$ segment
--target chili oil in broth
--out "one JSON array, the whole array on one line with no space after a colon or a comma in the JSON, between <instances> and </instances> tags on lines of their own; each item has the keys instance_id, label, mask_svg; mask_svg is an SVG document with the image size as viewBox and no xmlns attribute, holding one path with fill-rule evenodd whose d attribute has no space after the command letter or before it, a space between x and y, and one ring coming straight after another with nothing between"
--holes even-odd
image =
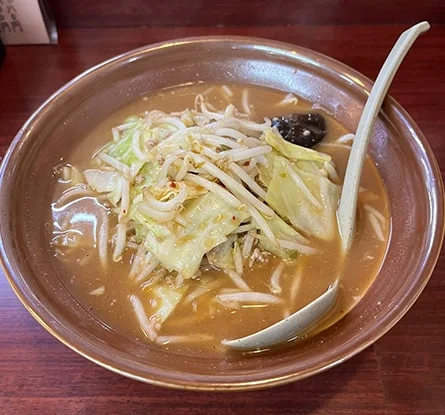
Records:
<instances>
[{"instance_id":1,"label":"chili oil in broth","mask_svg":"<svg viewBox=\"0 0 445 415\"><path fill-rule=\"evenodd\" d=\"M218 283L194 301L179 305L163 324L159 335L182 341L157 346L180 353L218 355L225 353L220 340L241 337L265 328L301 308L325 292L340 274L340 289L335 309L317 330L330 326L347 313L363 296L379 271L385 252L390 230L390 218L385 188L376 167L368 156L363 169L356 235L345 265L341 265L341 247L339 235L331 243L310 238L312 244L319 252L310 256L300 255L294 263L287 265L280 279L282 305L246 304L238 308L225 308L214 299L221 290L236 288L228 277L220 271L210 268L205 270L197 280L188 280L189 288L184 297L207 282L217 279ZM348 145L329 145L349 132L330 115L299 98L297 103L281 103L287 93L257 86L228 85L234 96L229 97L219 85L202 84L168 89L138 99L101 122L65 161L82 171L91 167L91 156L112 138L111 129L129 116L156 109L168 113L193 108L196 94L203 94L208 102L219 110L231 103L244 112L242 101L243 91L247 89L252 118L256 120L298 112L316 111L324 115L327 125L327 135L315 149L331 155L340 178L338 184L342 182L349 151ZM134 250L126 249L122 261L113 263L109 254L109 263L104 271L101 266L94 241L95 229L98 224L95 217L104 213L104 208L93 198L83 198L73 214L89 215L91 225L83 230L82 245L61 256L50 243L53 234L48 234L48 240L60 277L81 305L104 324L116 331L137 341L151 343L143 334L128 297L135 293L141 300L149 300L148 294L135 284L128 276ZM270 293L270 276L281 260L272 256L266 263L256 262L252 268L245 267L243 278L253 291ZM365 205L370 205L385 216L384 241L379 240L366 214ZM59 182L55 185L53 201L57 200L67 186ZM117 220L111 215L110 229Z\"/></svg>"}]
</instances>

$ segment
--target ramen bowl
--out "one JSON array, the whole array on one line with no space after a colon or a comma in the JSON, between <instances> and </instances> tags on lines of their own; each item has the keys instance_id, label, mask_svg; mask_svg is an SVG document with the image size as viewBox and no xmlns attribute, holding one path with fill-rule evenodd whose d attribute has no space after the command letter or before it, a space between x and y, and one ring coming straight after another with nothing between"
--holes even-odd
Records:
<instances>
[{"instance_id":1,"label":"ramen bowl","mask_svg":"<svg viewBox=\"0 0 445 415\"><path fill-rule=\"evenodd\" d=\"M427 141L415 123L401 106L391 98L387 98L375 126L369 151L380 172L388 193L391 216L391 234L386 255L377 278L357 306L332 327L305 341L264 354L243 355L232 354L223 358L187 355L136 342L102 323L76 300L55 269L48 247L45 229L49 207L53 167L69 154L95 125L115 111L137 98L163 88L200 82L253 84L290 92L324 108L350 131L355 131L372 83L367 78L341 63L312 51L284 43L245 37L207 37L176 40L141 48L111 59L88 70L57 91L36 111L17 134L4 159L0 173L0 252L6 276L21 302L41 325L68 347L99 365L128 377L152 384L184 389L217 390L257 389L305 378L337 365L369 346L396 324L414 303L431 276L440 250L444 232L443 185L438 167Z\"/></svg>"}]
</instances>

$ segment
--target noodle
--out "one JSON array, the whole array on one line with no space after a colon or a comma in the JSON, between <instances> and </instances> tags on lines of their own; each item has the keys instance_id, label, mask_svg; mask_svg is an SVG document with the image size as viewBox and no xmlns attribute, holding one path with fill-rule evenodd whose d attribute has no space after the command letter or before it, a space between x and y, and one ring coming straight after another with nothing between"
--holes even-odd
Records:
<instances>
[{"instance_id":1,"label":"noodle","mask_svg":"<svg viewBox=\"0 0 445 415\"><path fill-rule=\"evenodd\" d=\"M243 146L237 142L229 138L213 135L204 134L202 137L206 142L219 146L224 146L229 147L233 149L239 149L243 148Z\"/></svg>"},{"instance_id":2,"label":"noodle","mask_svg":"<svg viewBox=\"0 0 445 415\"><path fill-rule=\"evenodd\" d=\"M346 134L340 137L336 140L336 143L338 143L342 144L346 143L355 139L355 135L350 133L348 134Z\"/></svg>"},{"instance_id":3,"label":"noodle","mask_svg":"<svg viewBox=\"0 0 445 415\"><path fill-rule=\"evenodd\" d=\"M179 192L174 197L167 201L160 201L154 198L149 191L145 192L144 195L146 205L153 209L158 210L162 212L168 212L174 210L175 208L186 200L188 194L187 187L181 184Z\"/></svg>"},{"instance_id":4,"label":"noodle","mask_svg":"<svg viewBox=\"0 0 445 415\"><path fill-rule=\"evenodd\" d=\"M126 242L126 222L122 222L117 225L116 240L115 248L113 254L113 261L116 262L120 261L122 258L122 254L125 248Z\"/></svg>"},{"instance_id":5,"label":"noodle","mask_svg":"<svg viewBox=\"0 0 445 415\"><path fill-rule=\"evenodd\" d=\"M121 211L120 215L119 220L123 217L127 215L129 209L130 189L130 185L129 181L124 178L122 178L122 186L121 207Z\"/></svg>"},{"instance_id":6,"label":"noodle","mask_svg":"<svg viewBox=\"0 0 445 415\"><path fill-rule=\"evenodd\" d=\"M302 280L302 269L301 265L298 265L298 266L292 281L290 291L289 290L290 294L289 300L290 304L294 304L296 300L301 284Z\"/></svg>"},{"instance_id":7,"label":"noodle","mask_svg":"<svg viewBox=\"0 0 445 415\"><path fill-rule=\"evenodd\" d=\"M98 251L101 264L103 269L105 269L107 265L108 253L108 240L109 222L107 214L103 212L102 217L102 221L99 227L98 244Z\"/></svg>"},{"instance_id":8,"label":"noodle","mask_svg":"<svg viewBox=\"0 0 445 415\"><path fill-rule=\"evenodd\" d=\"M142 161L150 161L150 157L148 156L141 150L140 145L140 132L136 131L133 136L132 141L132 149L137 158Z\"/></svg>"},{"instance_id":9,"label":"noodle","mask_svg":"<svg viewBox=\"0 0 445 415\"><path fill-rule=\"evenodd\" d=\"M246 236L244 242L242 253L242 255L244 258L248 258L251 254L254 242L255 242L255 237L249 232Z\"/></svg>"},{"instance_id":10,"label":"noodle","mask_svg":"<svg viewBox=\"0 0 445 415\"><path fill-rule=\"evenodd\" d=\"M225 269L224 272L238 288L244 291L251 291L250 288L245 282L240 275L239 276L236 272L229 269Z\"/></svg>"},{"instance_id":11,"label":"noodle","mask_svg":"<svg viewBox=\"0 0 445 415\"><path fill-rule=\"evenodd\" d=\"M365 209L365 210L371 213L378 218L382 225L382 226L385 224L386 220L383 214L381 213L376 209L370 205L368 204L367 204L362 207Z\"/></svg>"},{"instance_id":12,"label":"noodle","mask_svg":"<svg viewBox=\"0 0 445 415\"><path fill-rule=\"evenodd\" d=\"M198 287L184 298L182 302L184 304L188 304L195 300L204 294L212 290L215 290L220 284L220 280L216 280L211 282L204 285Z\"/></svg>"},{"instance_id":13,"label":"noodle","mask_svg":"<svg viewBox=\"0 0 445 415\"><path fill-rule=\"evenodd\" d=\"M221 90L222 88L222 90L225 94L226 96L230 98L233 97L233 93L231 89L226 85L222 85Z\"/></svg>"},{"instance_id":14,"label":"noodle","mask_svg":"<svg viewBox=\"0 0 445 415\"><path fill-rule=\"evenodd\" d=\"M178 160L179 156L183 154L185 152L181 150L175 152L171 155L166 158L159 173L158 179L155 185L155 187L161 187L165 185L167 183L168 179L168 171L170 167L174 162Z\"/></svg>"},{"instance_id":15,"label":"noodle","mask_svg":"<svg viewBox=\"0 0 445 415\"><path fill-rule=\"evenodd\" d=\"M159 265L160 264L158 260L154 258L151 252L147 253L143 261L144 266L140 273L139 273L134 279L136 283L140 283L146 279Z\"/></svg>"},{"instance_id":16,"label":"noodle","mask_svg":"<svg viewBox=\"0 0 445 415\"><path fill-rule=\"evenodd\" d=\"M247 186L260 197L264 200L266 199L266 192L241 168L238 164L234 163L229 163L229 167Z\"/></svg>"},{"instance_id":17,"label":"noodle","mask_svg":"<svg viewBox=\"0 0 445 415\"><path fill-rule=\"evenodd\" d=\"M126 178L130 178L130 170L128 166L105 153L101 152L96 157L100 160L109 165L113 167L117 170L121 172Z\"/></svg>"},{"instance_id":18,"label":"noodle","mask_svg":"<svg viewBox=\"0 0 445 415\"><path fill-rule=\"evenodd\" d=\"M236 208L241 208L242 204L238 199L225 189L221 186L215 183L193 174L188 174L183 178L186 180L197 184L203 187L216 194L228 203Z\"/></svg>"},{"instance_id":19,"label":"noodle","mask_svg":"<svg viewBox=\"0 0 445 415\"><path fill-rule=\"evenodd\" d=\"M235 161L241 161L269 153L273 150L271 146L261 146L255 148L243 150L229 150L219 153L220 158L227 157Z\"/></svg>"},{"instance_id":20,"label":"noodle","mask_svg":"<svg viewBox=\"0 0 445 415\"><path fill-rule=\"evenodd\" d=\"M271 276L270 281L271 292L274 294L281 294L282 290L282 288L280 284L280 279L284 270L285 266L284 262L280 262L280 264L276 267Z\"/></svg>"},{"instance_id":21,"label":"noodle","mask_svg":"<svg viewBox=\"0 0 445 415\"><path fill-rule=\"evenodd\" d=\"M167 212L159 211L146 204L141 204L138 206L138 210L143 214L161 222L164 222L173 220L176 215L176 211L169 211Z\"/></svg>"},{"instance_id":22,"label":"noodle","mask_svg":"<svg viewBox=\"0 0 445 415\"><path fill-rule=\"evenodd\" d=\"M112 128L112 131L113 141L118 142L120 139L120 133L119 129L115 127L116 128Z\"/></svg>"},{"instance_id":23,"label":"noodle","mask_svg":"<svg viewBox=\"0 0 445 415\"><path fill-rule=\"evenodd\" d=\"M104 294L105 292L105 286L101 286L95 289L90 292L90 295L99 296Z\"/></svg>"},{"instance_id":24,"label":"noodle","mask_svg":"<svg viewBox=\"0 0 445 415\"><path fill-rule=\"evenodd\" d=\"M278 304L283 301L279 298L273 295L257 292L243 292L239 293L218 294L217 299L221 302L238 302L253 303L274 304Z\"/></svg>"},{"instance_id":25,"label":"noodle","mask_svg":"<svg viewBox=\"0 0 445 415\"><path fill-rule=\"evenodd\" d=\"M134 126L135 122L134 121L119 125L116 127L115 128L119 131L124 131Z\"/></svg>"},{"instance_id":26,"label":"noodle","mask_svg":"<svg viewBox=\"0 0 445 415\"><path fill-rule=\"evenodd\" d=\"M150 339L151 341L155 340L157 336L156 332L153 327L150 323L146 314L143 306L139 298L134 295L130 295L130 301L133 307L133 309L141 329L144 335Z\"/></svg>"},{"instance_id":27,"label":"noodle","mask_svg":"<svg viewBox=\"0 0 445 415\"><path fill-rule=\"evenodd\" d=\"M244 139L245 141L248 137L244 134L235 129L231 128L220 128L214 133L219 136L223 136L231 138L235 140L240 144L244 144ZM261 143L260 141L255 139L257 142Z\"/></svg>"},{"instance_id":28,"label":"noodle","mask_svg":"<svg viewBox=\"0 0 445 415\"><path fill-rule=\"evenodd\" d=\"M261 214L257 211L255 207L248 205L248 209L254 221L258 227L271 242L276 246L278 245L277 241L270 227L267 223L266 221Z\"/></svg>"},{"instance_id":29,"label":"noodle","mask_svg":"<svg viewBox=\"0 0 445 415\"><path fill-rule=\"evenodd\" d=\"M247 89L243 89L242 96L242 106L245 113L250 116L252 115L252 111L250 106L249 103L248 95L248 91Z\"/></svg>"},{"instance_id":30,"label":"noodle","mask_svg":"<svg viewBox=\"0 0 445 415\"><path fill-rule=\"evenodd\" d=\"M317 249L300 244L294 241L290 241L281 239L278 239L278 244L283 248L290 249L294 249L301 253L301 254L310 255L316 254L318 251Z\"/></svg>"},{"instance_id":31,"label":"noodle","mask_svg":"<svg viewBox=\"0 0 445 415\"><path fill-rule=\"evenodd\" d=\"M179 131L183 131L187 130L187 128L184 123L180 120L176 118L172 117L163 117L158 120L153 124L156 125L162 125L166 124L170 125L174 127Z\"/></svg>"},{"instance_id":32,"label":"noodle","mask_svg":"<svg viewBox=\"0 0 445 415\"><path fill-rule=\"evenodd\" d=\"M207 342L213 340L215 337L207 334L189 334L182 336L179 335L175 336L158 336L156 339L156 343L162 345L170 344L175 343L179 343L202 342Z\"/></svg>"},{"instance_id":33,"label":"noodle","mask_svg":"<svg viewBox=\"0 0 445 415\"><path fill-rule=\"evenodd\" d=\"M246 232L252 229L253 229L253 225L251 223L247 223L249 224L240 225L236 230L231 233L233 234L237 234Z\"/></svg>"},{"instance_id":34,"label":"noodle","mask_svg":"<svg viewBox=\"0 0 445 415\"><path fill-rule=\"evenodd\" d=\"M383 231L382 226L379 220L373 213L369 212L368 213L368 217L371 225L375 234L380 241L384 241L385 240Z\"/></svg>"},{"instance_id":35,"label":"noodle","mask_svg":"<svg viewBox=\"0 0 445 415\"><path fill-rule=\"evenodd\" d=\"M335 182L338 181L339 181L339 177L334 166L333 166L332 162L325 162L324 165L324 167L326 170L330 179Z\"/></svg>"},{"instance_id":36,"label":"noodle","mask_svg":"<svg viewBox=\"0 0 445 415\"><path fill-rule=\"evenodd\" d=\"M321 143L317 146L321 147L338 149L342 149L350 151L352 147L344 144L332 143Z\"/></svg>"},{"instance_id":37,"label":"noodle","mask_svg":"<svg viewBox=\"0 0 445 415\"><path fill-rule=\"evenodd\" d=\"M240 248L237 242L235 242L233 250L233 258L235 266L235 270L238 275L242 276L244 267L243 264L243 260Z\"/></svg>"},{"instance_id":38,"label":"noodle","mask_svg":"<svg viewBox=\"0 0 445 415\"><path fill-rule=\"evenodd\" d=\"M175 178L175 181L179 181L178 182L183 180L188 171L189 165L189 161L190 159L188 155L187 154L184 158L180 168Z\"/></svg>"},{"instance_id":39,"label":"noodle","mask_svg":"<svg viewBox=\"0 0 445 415\"><path fill-rule=\"evenodd\" d=\"M294 105L298 104L298 100L296 96L291 93L289 93L276 105L279 106L283 106L291 104Z\"/></svg>"},{"instance_id":40,"label":"noodle","mask_svg":"<svg viewBox=\"0 0 445 415\"><path fill-rule=\"evenodd\" d=\"M243 197L268 217L272 217L276 214L273 210L259 201L239 183L230 176L210 162L202 157L192 153L189 153L196 161L203 164L202 168L210 173L217 178L226 185L226 187L239 196Z\"/></svg>"}]
</instances>

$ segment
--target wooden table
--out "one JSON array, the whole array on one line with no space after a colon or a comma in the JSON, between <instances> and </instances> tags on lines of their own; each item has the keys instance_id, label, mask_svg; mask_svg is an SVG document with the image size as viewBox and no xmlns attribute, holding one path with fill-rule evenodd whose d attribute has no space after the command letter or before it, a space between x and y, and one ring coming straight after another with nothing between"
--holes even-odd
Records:
<instances>
[{"instance_id":1,"label":"wooden table","mask_svg":"<svg viewBox=\"0 0 445 415\"><path fill-rule=\"evenodd\" d=\"M297 383L264 391L230 394L182 392L153 387L121 377L91 363L65 347L44 330L25 310L13 293L4 277L0 275L0 414L89 414L93 413L154 414L247 414L256 412L262 414L445 414L445 256L441 255L432 279L416 304L395 328L370 348L340 366L322 374ZM0 71L0 150L3 154L12 138L25 120L48 95L83 70L109 57L149 43L178 37L211 34L230 34L258 36L290 42L314 49L340 60L374 79L393 42L406 25L382 25L350 26L284 26L221 28L64 29L60 31L60 45L54 46L8 47L7 57ZM406 108L421 127L433 148L441 167L445 169L445 26L438 25L420 39L406 60L392 87L391 94Z\"/></svg>"}]
</instances>

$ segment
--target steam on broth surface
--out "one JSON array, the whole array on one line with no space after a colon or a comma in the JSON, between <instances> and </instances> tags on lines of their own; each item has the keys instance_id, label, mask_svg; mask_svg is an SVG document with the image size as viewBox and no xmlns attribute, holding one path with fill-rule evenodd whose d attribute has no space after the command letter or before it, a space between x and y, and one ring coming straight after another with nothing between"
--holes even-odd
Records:
<instances>
[{"instance_id":1,"label":"steam on broth surface","mask_svg":"<svg viewBox=\"0 0 445 415\"><path fill-rule=\"evenodd\" d=\"M382 181L371 159L366 161L361 184L356 237L344 264L335 215L340 188L353 136L330 115L289 94L256 86L195 85L168 89L140 99L118 111L95 128L61 166L55 167L56 179L51 214L54 229L48 236L60 275L81 304L106 325L134 339L185 353L225 353L220 341L248 335L270 325L303 307L320 295L340 276L340 293L333 311L316 331L333 324L359 301L377 274L385 251L390 229L387 198ZM310 150L284 140L279 132L283 126L275 119L272 128L270 118L295 114L320 114L325 121L326 136Z\"/></svg>"}]
</instances>

